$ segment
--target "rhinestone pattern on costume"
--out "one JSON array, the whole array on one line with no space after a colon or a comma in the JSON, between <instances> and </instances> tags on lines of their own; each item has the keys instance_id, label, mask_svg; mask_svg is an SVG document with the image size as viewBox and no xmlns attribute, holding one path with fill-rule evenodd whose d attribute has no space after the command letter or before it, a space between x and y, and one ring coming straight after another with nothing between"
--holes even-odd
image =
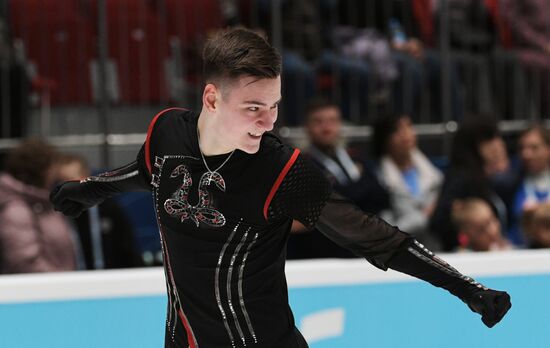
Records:
<instances>
[{"instance_id":1,"label":"rhinestone pattern on costume","mask_svg":"<svg viewBox=\"0 0 550 348\"><path fill-rule=\"evenodd\" d=\"M250 226L246 231L241 240L237 246L232 256L230 261L230 265L228 270L227 283L227 295L229 307L231 312L242 342L246 347L246 343L243 332L237 317L233 304L232 300L231 287L231 282L233 273L233 269L237 256L245 241L249 231L250 231Z\"/></svg>"},{"instance_id":2,"label":"rhinestone pattern on costume","mask_svg":"<svg viewBox=\"0 0 550 348\"><path fill-rule=\"evenodd\" d=\"M258 340L252 325L249 314L246 309L243 293L243 277L246 261L250 252L258 237L258 233L255 233L252 241L248 242L250 234L251 227L246 229L229 260L229 264L227 272L226 292L227 298L227 304L222 302L220 285L222 265L226 253L228 248L238 232L243 220L241 219L235 227L222 248L218 260L215 276L215 293L218 307L222 317L232 347L236 347L235 336L232 327L236 328L238 335L243 346L247 346L247 340L245 332L246 328L252 339L248 341L257 344ZM235 284L233 274L237 272L238 268L238 275L236 284L238 295L238 307L234 303L232 293L232 288ZM237 311L239 307L245 319L246 327L239 320ZM240 266L238 263L239 255L244 252ZM231 318L233 321L233 326L228 325ZM227 313L225 307L229 309ZM228 312L231 314L230 318Z\"/></svg>"},{"instance_id":3,"label":"rhinestone pattern on costume","mask_svg":"<svg viewBox=\"0 0 550 348\"><path fill-rule=\"evenodd\" d=\"M256 233L252 241L248 246L245 254L244 254L242 262L239 271L238 287L239 301L242 311L250 333L253 338L254 343L258 343L258 341L254 329L253 329L249 315L246 309L243 294L242 283L243 285L243 276L245 264L249 254L252 247L255 243L258 237L258 233ZM248 234L248 230L244 235L243 240L246 240Z\"/></svg>"},{"instance_id":4,"label":"rhinestone pattern on costume","mask_svg":"<svg viewBox=\"0 0 550 348\"><path fill-rule=\"evenodd\" d=\"M213 227L221 227L225 225L226 220L223 214L212 207L211 193L206 188L213 182L220 191L225 192L226 188L224 179L218 172L206 172L201 176L198 189L199 193L199 203L196 205L191 205L188 200L189 192L193 184L191 174L187 166L183 165L179 165L171 173L170 178L175 178L183 176L182 183L179 189L173 193L172 198L165 201L164 206L165 211L171 216L179 218L181 222L191 218L198 228L201 222Z\"/></svg>"},{"instance_id":5,"label":"rhinestone pattern on costume","mask_svg":"<svg viewBox=\"0 0 550 348\"><path fill-rule=\"evenodd\" d=\"M80 181L80 183L89 182L114 182L124 180L138 175L140 170L136 169L126 174L119 174L125 172L129 169L136 167L136 161L130 164L116 170L111 171L100 174L96 176L90 176Z\"/></svg>"},{"instance_id":6,"label":"rhinestone pattern on costume","mask_svg":"<svg viewBox=\"0 0 550 348\"><path fill-rule=\"evenodd\" d=\"M240 225L241 220L235 227L232 231L227 241L223 246L219 255L215 273L215 293L217 304L219 309L227 332L231 343L232 347L235 347L234 337L232 331L229 326L226 314L221 301L220 288L219 284L220 282L220 273L223 257L227 248L234 236L238 229Z\"/></svg>"}]
</instances>

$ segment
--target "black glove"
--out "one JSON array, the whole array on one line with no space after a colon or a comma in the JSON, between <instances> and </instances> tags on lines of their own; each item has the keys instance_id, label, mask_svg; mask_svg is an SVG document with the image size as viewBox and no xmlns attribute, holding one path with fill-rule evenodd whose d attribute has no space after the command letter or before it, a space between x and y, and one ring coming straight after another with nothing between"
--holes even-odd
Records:
<instances>
[{"instance_id":1,"label":"black glove","mask_svg":"<svg viewBox=\"0 0 550 348\"><path fill-rule=\"evenodd\" d=\"M491 328L499 322L506 314L512 305L508 293L502 291L490 290L492 289L484 290L480 289L479 291L474 292L466 302L472 311L481 314L483 323L488 327Z\"/></svg>"},{"instance_id":2,"label":"black glove","mask_svg":"<svg viewBox=\"0 0 550 348\"><path fill-rule=\"evenodd\" d=\"M90 182L68 181L57 186L50 194L50 200L53 205L55 210L59 211L68 216L75 218L79 216L83 211L93 206L102 202L105 199L99 195L95 194Z\"/></svg>"}]
</instances>

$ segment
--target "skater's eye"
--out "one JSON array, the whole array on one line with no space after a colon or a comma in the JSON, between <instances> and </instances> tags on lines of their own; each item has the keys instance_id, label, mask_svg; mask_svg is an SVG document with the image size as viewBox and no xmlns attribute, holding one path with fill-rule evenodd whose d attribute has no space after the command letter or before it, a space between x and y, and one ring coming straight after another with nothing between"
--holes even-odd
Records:
<instances>
[{"instance_id":1,"label":"skater's eye","mask_svg":"<svg viewBox=\"0 0 550 348\"><path fill-rule=\"evenodd\" d=\"M257 112L259 109L260 108L255 106L253 107L248 107L247 110L253 112Z\"/></svg>"}]
</instances>

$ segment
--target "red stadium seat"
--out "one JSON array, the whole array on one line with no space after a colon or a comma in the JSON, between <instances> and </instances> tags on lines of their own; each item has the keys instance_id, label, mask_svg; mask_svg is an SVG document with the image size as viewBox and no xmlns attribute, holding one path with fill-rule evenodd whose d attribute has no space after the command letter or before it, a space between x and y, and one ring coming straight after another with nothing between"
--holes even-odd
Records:
<instances>
[{"instance_id":1,"label":"red stadium seat","mask_svg":"<svg viewBox=\"0 0 550 348\"><path fill-rule=\"evenodd\" d=\"M198 88L202 80L202 68L201 57L203 44L208 35L223 27L223 18L219 0L204 0L200 1L188 0L164 0L165 8L166 27L167 33L172 43L177 42L176 48L180 50L181 64L178 68L181 69L182 75L177 77L182 79L183 84L189 88L189 92L194 87L196 93L200 98L200 92Z\"/></svg>"},{"instance_id":2,"label":"red stadium seat","mask_svg":"<svg viewBox=\"0 0 550 348\"><path fill-rule=\"evenodd\" d=\"M75 0L42 1L38 0L12 0L10 4L10 17L14 37L22 40L24 44L27 58L31 64L35 66L37 77L53 81L56 87L50 91L52 104L61 105L91 103L91 95L90 62L96 55L95 40L90 18L85 15L79 1Z\"/></svg>"},{"instance_id":3,"label":"red stadium seat","mask_svg":"<svg viewBox=\"0 0 550 348\"><path fill-rule=\"evenodd\" d=\"M169 98L166 77L165 66L169 56L168 39L159 19L155 2L143 0L107 0L107 18L109 49L109 56L114 60L118 74L119 93L122 103L160 103L167 102Z\"/></svg>"},{"instance_id":4,"label":"red stadium seat","mask_svg":"<svg viewBox=\"0 0 550 348\"><path fill-rule=\"evenodd\" d=\"M202 42L210 32L220 29L223 25L223 19L219 2L218 0L204 0L200 1L192 0L165 0L166 10L167 28L169 35L178 37L184 46L192 46Z\"/></svg>"}]
</instances>

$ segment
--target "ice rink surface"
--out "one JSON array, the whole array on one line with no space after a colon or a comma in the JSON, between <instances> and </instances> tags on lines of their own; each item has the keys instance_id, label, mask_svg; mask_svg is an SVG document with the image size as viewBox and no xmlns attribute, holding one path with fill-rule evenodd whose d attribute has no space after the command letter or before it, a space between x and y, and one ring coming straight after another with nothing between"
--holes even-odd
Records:
<instances>
[{"instance_id":1,"label":"ice rink surface","mask_svg":"<svg viewBox=\"0 0 550 348\"><path fill-rule=\"evenodd\" d=\"M360 260L332 260L289 262L287 266L290 299L297 325L301 329L313 348L474 347L549 347L550 341L550 250L483 254L442 255L445 259L465 273L475 277L489 287L507 290L512 297L513 306L506 318L493 329L487 329L476 314L472 313L464 304L446 292L392 271L382 272ZM162 347L166 306L162 269L150 269L88 272L59 274L8 276L0 277L0 346L13 348L42 347L78 347L82 348L115 347Z\"/></svg>"}]
</instances>

